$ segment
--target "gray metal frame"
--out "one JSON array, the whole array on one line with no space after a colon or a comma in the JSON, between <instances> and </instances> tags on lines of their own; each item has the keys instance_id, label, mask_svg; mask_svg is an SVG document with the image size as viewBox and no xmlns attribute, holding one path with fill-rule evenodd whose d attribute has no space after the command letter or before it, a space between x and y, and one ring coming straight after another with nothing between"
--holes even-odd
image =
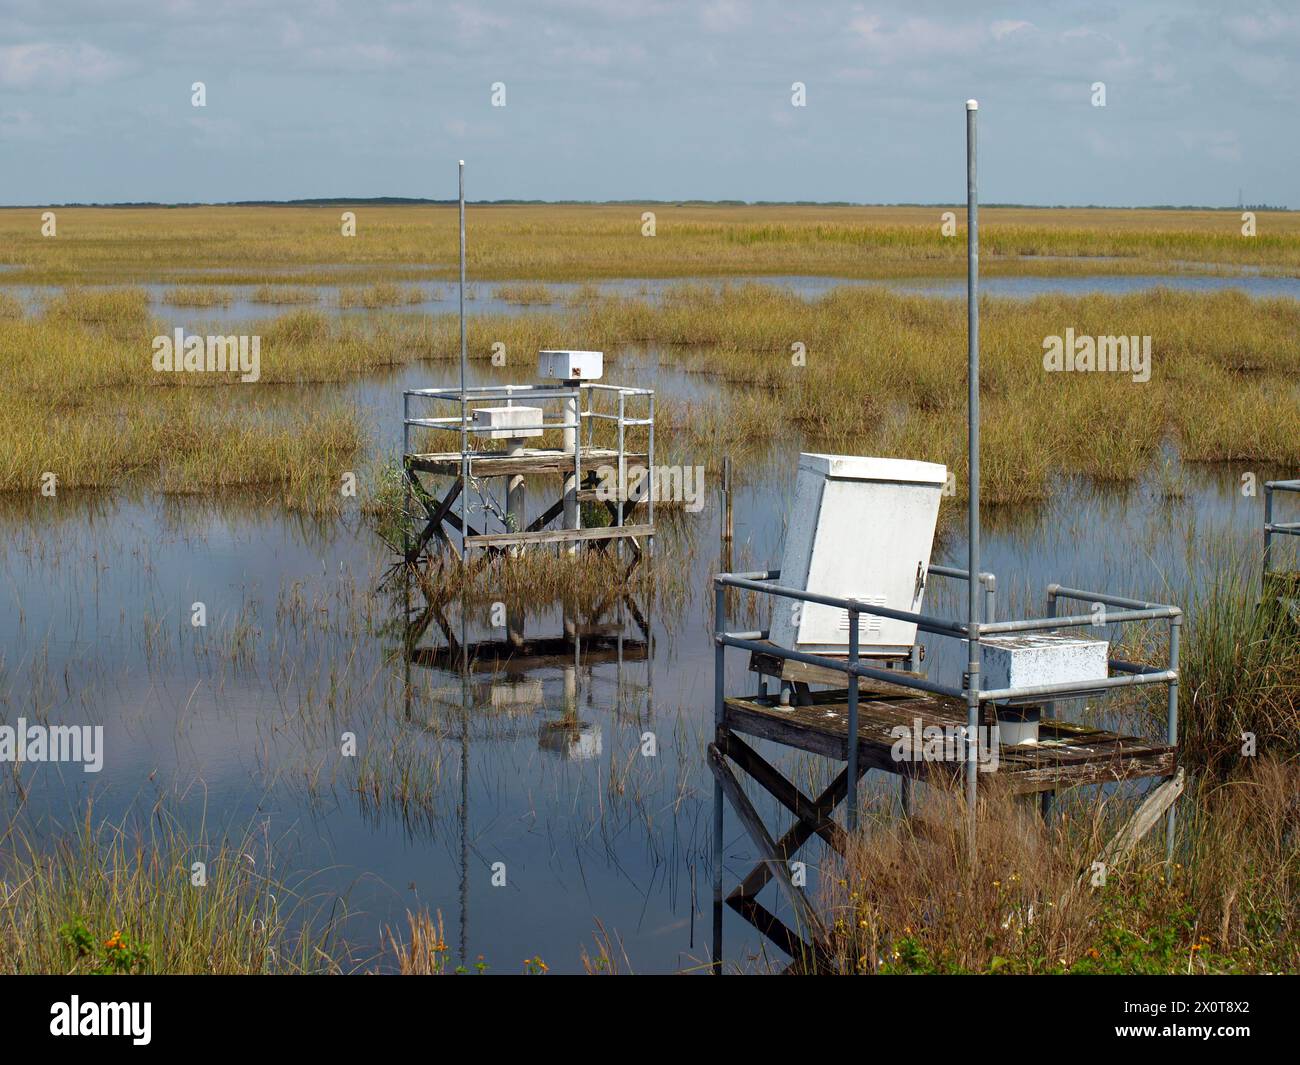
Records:
<instances>
[{"instance_id":1,"label":"gray metal frame","mask_svg":"<svg viewBox=\"0 0 1300 1065\"><path fill-rule=\"evenodd\" d=\"M1047 589L1049 616L970 625L930 615L882 607L862 601L807 592L779 584L780 570L715 575L715 722L722 729L726 648L730 647L843 672L848 679L849 728L848 749L850 792L847 803L850 829L856 826L856 793L857 729L856 708L859 678L878 680L924 692L960 699L976 707L975 726L968 723L967 766L974 765L975 735L980 704L1030 698L1041 699L1081 696L1107 689L1160 683L1168 686L1167 743L1177 744L1179 638L1183 612L1176 606L1139 601L1101 592L1086 591L1051 583ZM916 623L917 630L945 638L962 639L1007 633L1034 632L1095 625L1095 614L1056 616L1056 604L1061 600L1083 601L1121 608L1104 616L1106 625L1165 619L1169 626L1168 660L1164 669L1113 658L1107 660L1112 674L1107 679L998 689L979 689L977 673L961 689L907 673L863 664L855 636L860 614ZM778 646L767 641L768 630L735 632L725 630L725 588L729 587L842 609L848 613L850 640L848 658L829 657ZM934 566L930 571L968 581L967 572ZM986 597L991 581L985 581Z\"/></svg>"},{"instance_id":2,"label":"gray metal frame","mask_svg":"<svg viewBox=\"0 0 1300 1065\"><path fill-rule=\"evenodd\" d=\"M1263 571L1266 580L1268 574L1272 572L1272 540L1274 535L1285 535L1300 536L1300 522L1275 523L1273 520L1274 492L1288 492L1300 494L1300 480L1287 480L1285 481L1269 481L1264 484L1265 498Z\"/></svg>"},{"instance_id":3,"label":"gray metal frame","mask_svg":"<svg viewBox=\"0 0 1300 1065\"><path fill-rule=\"evenodd\" d=\"M521 384L451 388L408 389L403 391L403 477L410 477L406 459L422 453L411 451L411 428L420 428L457 433L460 441L461 489L460 493L462 536L466 525L468 493L474 459L485 454L470 447L471 434L493 432L491 428L472 425L470 404L503 399L509 405L520 399L541 404L574 401L579 414L576 422L568 420L567 413L558 420L549 420L545 411L539 424L517 427L522 430L575 429L574 478L580 488L582 481L582 427L585 420L590 442L596 420L615 422L617 429L617 456L620 495L617 507L617 526L624 526L622 489L626 482L627 462L627 429L641 426L647 430L647 466L654 470L654 417L655 395L654 390L591 382L560 386ZM423 401L429 405L450 404L460 412L447 416L422 417L412 416L412 401ZM617 398L617 412L602 411L592 399L609 395ZM638 417L628 414L629 399L645 401L645 417ZM647 524L653 525L654 499L651 491L647 499ZM581 512L579 508L577 525L581 528ZM462 552L464 560L468 562L468 552Z\"/></svg>"}]
</instances>

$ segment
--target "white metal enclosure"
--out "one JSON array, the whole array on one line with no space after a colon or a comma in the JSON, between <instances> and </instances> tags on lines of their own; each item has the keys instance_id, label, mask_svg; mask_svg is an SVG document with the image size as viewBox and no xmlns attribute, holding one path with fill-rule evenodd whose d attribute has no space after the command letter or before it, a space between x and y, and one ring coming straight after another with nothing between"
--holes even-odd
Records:
<instances>
[{"instance_id":1,"label":"white metal enclosure","mask_svg":"<svg viewBox=\"0 0 1300 1065\"><path fill-rule=\"evenodd\" d=\"M785 541L780 582L805 591L853 599L902 611L920 612L942 492L948 475L945 465L909 460L804 453L800 456L793 513ZM848 653L848 611L818 604L790 602L776 605L769 632L771 642L809 653ZM915 642L916 623L862 614L858 631L862 656L886 657L907 655Z\"/></svg>"}]
</instances>

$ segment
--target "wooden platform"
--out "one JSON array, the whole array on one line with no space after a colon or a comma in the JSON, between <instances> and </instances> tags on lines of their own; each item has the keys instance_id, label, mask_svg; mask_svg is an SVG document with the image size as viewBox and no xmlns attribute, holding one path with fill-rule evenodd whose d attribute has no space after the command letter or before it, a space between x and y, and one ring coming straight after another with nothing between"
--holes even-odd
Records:
<instances>
[{"instance_id":1,"label":"wooden platform","mask_svg":"<svg viewBox=\"0 0 1300 1065\"><path fill-rule=\"evenodd\" d=\"M1015 793L1027 793L1136 778L1172 776L1176 769L1176 748L1065 721L1043 719L1038 745L1000 748L997 769L981 773L982 779L996 778ZM911 731L917 719L924 726L957 727L966 725L967 711L964 702L864 680L859 693L859 760L861 767L924 779L950 781L965 768L962 762L928 761L896 761L891 752L898 738L890 732L900 725ZM728 696L724 703L724 728L839 760L847 758L848 732L846 690L810 693L810 705L779 706L773 699Z\"/></svg>"},{"instance_id":2,"label":"wooden platform","mask_svg":"<svg viewBox=\"0 0 1300 1065\"><path fill-rule=\"evenodd\" d=\"M573 472L575 465L574 456L560 449L524 449L520 455L510 455L504 451L486 451L474 453L471 459L471 472L478 477L541 474L559 474ZM461 452L409 454L405 457L407 468L437 475L459 476L461 471ZM602 465L617 466L619 454L616 449L584 446L580 450L581 466L584 472L591 471ZM625 452L625 461L629 469L635 464L644 462L647 456L643 453Z\"/></svg>"}]
</instances>

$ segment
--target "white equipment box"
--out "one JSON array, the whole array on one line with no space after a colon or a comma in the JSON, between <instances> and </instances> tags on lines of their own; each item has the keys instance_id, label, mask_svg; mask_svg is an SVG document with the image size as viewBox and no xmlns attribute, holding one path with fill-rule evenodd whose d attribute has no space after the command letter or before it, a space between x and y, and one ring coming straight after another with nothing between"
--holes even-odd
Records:
<instances>
[{"instance_id":1,"label":"white equipment box","mask_svg":"<svg viewBox=\"0 0 1300 1065\"><path fill-rule=\"evenodd\" d=\"M567 381L601 379L603 372L603 353L599 351L565 350L541 350L539 354L539 376L544 379Z\"/></svg>"},{"instance_id":2,"label":"white equipment box","mask_svg":"<svg viewBox=\"0 0 1300 1065\"><path fill-rule=\"evenodd\" d=\"M981 689L987 690L1104 680L1108 675L1108 641L1073 631L1050 631L991 635L981 638ZM1039 703L1050 701L1050 697L1038 696L1020 700ZM968 660L965 641L962 641L962 664Z\"/></svg>"},{"instance_id":3,"label":"white equipment box","mask_svg":"<svg viewBox=\"0 0 1300 1065\"><path fill-rule=\"evenodd\" d=\"M497 440L518 439L541 436L544 430L540 427L544 421L543 410L537 407L517 405L477 408L473 410L473 423L476 428L490 430L473 434L484 439Z\"/></svg>"},{"instance_id":4,"label":"white equipment box","mask_svg":"<svg viewBox=\"0 0 1300 1065\"><path fill-rule=\"evenodd\" d=\"M870 457L802 454L799 462L793 515L787 532L779 583L799 589L914 612L920 612L942 491L948 475L944 464ZM847 654L850 626L846 610L778 598L774 602L770 638L775 644L809 653ZM893 657L909 654L917 636L915 623L862 614L859 619L859 651L862 656Z\"/></svg>"}]
</instances>

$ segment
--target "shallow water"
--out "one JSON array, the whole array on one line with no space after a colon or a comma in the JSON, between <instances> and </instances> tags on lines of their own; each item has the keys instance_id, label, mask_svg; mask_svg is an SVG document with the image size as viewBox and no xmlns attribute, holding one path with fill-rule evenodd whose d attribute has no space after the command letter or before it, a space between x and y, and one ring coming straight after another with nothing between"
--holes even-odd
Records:
<instances>
[{"instance_id":1,"label":"shallow water","mask_svg":"<svg viewBox=\"0 0 1300 1065\"><path fill-rule=\"evenodd\" d=\"M666 290L684 284L710 285L767 284L783 288L811 300L839 287L880 287L903 293L948 298L965 296L965 278L854 279L818 276L774 275L739 278L616 279L585 286L574 283L546 283L547 301L526 303L502 295L521 283L512 281L474 281L467 286L466 313L517 315L561 311L585 289L595 288L599 293L658 301ZM251 299L258 286L219 286L232 300L227 304L208 307L175 306L165 301L167 294L180 286L156 283L138 285L148 292L154 315L173 327L196 328L199 324L259 321L306 308L341 317L362 319L382 313L440 314L456 312L459 298L454 282L401 282L403 288L418 289L424 297L418 302L385 308L340 307L339 286L298 286L316 293L316 302L300 304L264 304ZM1300 277L1269 277L1244 271L1230 276L1185 274L1169 275L988 276L981 279L981 291L988 296L1023 299L1051 293L1085 295L1094 293L1125 294L1160 287L1193 292L1241 291L1254 298L1300 298ZM33 313L62 290L60 286L11 286L4 289ZM203 285L202 276L193 283Z\"/></svg>"},{"instance_id":2,"label":"shallow water","mask_svg":"<svg viewBox=\"0 0 1300 1065\"><path fill-rule=\"evenodd\" d=\"M278 870L323 910L346 900L340 932L357 967L383 967L381 929L403 929L406 909L441 911L454 955L509 973L537 954L555 971L575 970L598 922L618 938L637 972L690 969L708 954L711 782L702 760L712 716L711 575L719 566L716 456L662 455L661 460L709 467L705 509L665 521L655 549L664 587L684 586L684 595L614 602L599 618L568 612L557 602L537 602L514 627L530 640L564 637L566 622L606 627L543 663L496 676L454 667L439 647L501 636L481 607L451 603L424 631L413 655L404 651L404 619L419 616L421 597L399 585L375 592L392 556L356 512L323 525L261 505L167 497L66 493L56 500L8 501L0 512L0 717L105 726L104 770L28 765L0 785L0 808L52 841L92 798L98 817L143 819L160 799L188 825L242 835L250 826L272 843ZM1263 500L1240 493L1240 469L1179 469L1117 492L1068 481L1042 506L988 512L983 562L1000 576L1000 612L1039 609L1050 580L1131 595L1176 598L1228 557L1258 552ZM733 565L740 570L778 565L798 443L792 440L768 458L738 468ZM385 450L400 440L401 388L454 384L455 367L430 362L331 389L368 411ZM713 382L670 370L645 351L623 353L615 380L658 387L662 394L706 400ZM759 946L753 932L727 911L727 955L739 965ZM726 854L728 883L748 869L751 848L729 815ZM964 541L960 532L941 535L934 561L964 566ZM956 614L962 589L936 581L927 609ZM753 688L737 654L728 670L731 691ZM952 650L931 647L931 670L954 668ZM787 769L817 760L769 750ZM339 754L345 731L359 738L356 758ZM207 627L189 624L196 600L206 604ZM654 734L657 754L643 755L646 733ZM826 780L828 763L808 770Z\"/></svg>"}]
</instances>

